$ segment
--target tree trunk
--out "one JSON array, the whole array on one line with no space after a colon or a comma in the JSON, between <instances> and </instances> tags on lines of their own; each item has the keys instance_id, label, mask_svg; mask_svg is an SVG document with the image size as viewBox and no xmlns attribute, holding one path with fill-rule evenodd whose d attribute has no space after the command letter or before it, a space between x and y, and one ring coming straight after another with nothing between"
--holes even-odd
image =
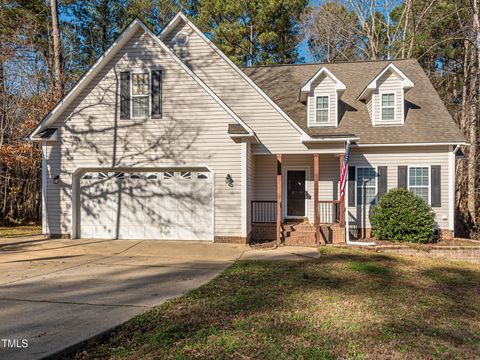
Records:
<instances>
[{"instance_id":1,"label":"tree trunk","mask_svg":"<svg viewBox=\"0 0 480 360\"><path fill-rule=\"evenodd\" d=\"M51 0L52 31L53 45L54 64L55 70L55 76L53 90L54 95L58 100L63 96L64 88L63 66L62 59L62 54L60 34L57 4L57 0Z\"/></svg>"},{"instance_id":2,"label":"tree trunk","mask_svg":"<svg viewBox=\"0 0 480 360\"><path fill-rule=\"evenodd\" d=\"M470 144L468 160L468 209L474 226L475 228L477 223L476 212L477 191L476 187L477 171L477 141L478 127L477 125L479 109L479 103L478 91L480 84L478 71L480 63L480 33L479 10L477 0L472 0L473 14L473 32L475 44L475 51L472 51L472 55L471 60L472 64L470 94L471 98L469 126L469 142Z\"/></svg>"}]
</instances>

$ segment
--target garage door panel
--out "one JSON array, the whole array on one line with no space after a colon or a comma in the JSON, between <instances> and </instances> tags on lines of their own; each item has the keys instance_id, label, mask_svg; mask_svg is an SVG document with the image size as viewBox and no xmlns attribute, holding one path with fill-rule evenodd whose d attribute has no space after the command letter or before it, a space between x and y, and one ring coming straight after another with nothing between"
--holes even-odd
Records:
<instances>
[{"instance_id":1,"label":"garage door panel","mask_svg":"<svg viewBox=\"0 0 480 360\"><path fill-rule=\"evenodd\" d=\"M162 171L146 173L127 172L121 173L88 173L81 180L80 198L81 202L81 237L100 238L209 240L213 239L213 185L211 176L206 172L198 172L184 171Z\"/></svg>"}]
</instances>

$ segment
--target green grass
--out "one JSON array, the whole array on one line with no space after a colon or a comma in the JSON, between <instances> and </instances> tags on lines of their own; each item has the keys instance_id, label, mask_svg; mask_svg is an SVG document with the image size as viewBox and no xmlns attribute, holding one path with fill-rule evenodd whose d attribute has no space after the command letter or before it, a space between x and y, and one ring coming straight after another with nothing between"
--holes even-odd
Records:
<instances>
[{"instance_id":1,"label":"green grass","mask_svg":"<svg viewBox=\"0 0 480 360\"><path fill-rule=\"evenodd\" d=\"M77 359L99 358L154 359L230 358L283 359L362 359L366 358L445 359L475 359L480 352L480 266L425 258L406 258L352 250L328 248L323 250L321 259L296 262L239 261L214 280L178 299L166 303L128 322L103 343L87 345L76 354Z\"/></svg>"},{"instance_id":2,"label":"green grass","mask_svg":"<svg viewBox=\"0 0 480 360\"><path fill-rule=\"evenodd\" d=\"M40 235L41 233L41 227L39 226L10 226L6 227L0 227L0 238L4 238L22 236L36 235Z\"/></svg>"}]
</instances>

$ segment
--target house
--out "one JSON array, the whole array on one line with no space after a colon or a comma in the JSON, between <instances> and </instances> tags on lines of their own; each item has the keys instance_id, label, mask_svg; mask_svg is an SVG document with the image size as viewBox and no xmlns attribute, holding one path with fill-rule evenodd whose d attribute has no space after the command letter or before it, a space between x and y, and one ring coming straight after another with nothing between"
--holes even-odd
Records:
<instances>
[{"instance_id":1,"label":"house","mask_svg":"<svg viewBox=\"0 0 480 360\"><path fill-rule=\"evenodd\" d=\"M103 55L31 134L30 139L42 145L43 232L53 237L206 240L221 242L245 242L252 238L282 240L288 243L317 243L369 236L369 209L389 188L406 187L429 203L435 212L440 236L451 237L454 231L455 152L465 140L424 72L415 60L373 61L320 64L280 65L240 68L231 61L180 12L157 37L139 20L134 20ZM348 179L345 197L339 196L339 181L348 144Z\"/></svg>"}]
</instances>

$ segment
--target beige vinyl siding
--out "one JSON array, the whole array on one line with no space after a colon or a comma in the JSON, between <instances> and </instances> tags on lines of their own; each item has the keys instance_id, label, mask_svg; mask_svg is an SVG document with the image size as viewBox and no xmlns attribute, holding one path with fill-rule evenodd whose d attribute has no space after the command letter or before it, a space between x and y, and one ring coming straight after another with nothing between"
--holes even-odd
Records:
<instances>
[{"instance_id":1,"label":"beige vinyl siding","mask_svg":"<svg viewBox=\"0 0 480 360\"><path fill-rule=\"evenodd\" d=\"M276 156L258 155L255 158L255 179L254 200L263 201L267 201L276 200ZM319 200L334 200L338 198L339 164L339 157L332 155L319 155ZM283 155L282 167L292 167L307 168L307 182L306 187L308 202L308 215L309 221L313 223L314 217L314 206L313 167L313 155ZM284 177L283 182L287 180Z\"/></svg>"},{"instance_id":2,"label":"beige vinyl siding","mask_svg":"<svg viewBox=\"0 0 480 360\"><path fill-rule=\"evenodd\" d=\"M404 120L404 92L401 79L394 73L388 72L383 74L378 81L378 87L372 94L374 125L403 124ZM395 93L395 121L382 121L381 98L382 93Z\"/></svg>"},{"instance_id":3,"label":"beige vinyl siding","mask_svg":"<svg viewBox=\"0 0 480 360\"><path fill-rule=\"evenodd\" d=\"M390 148L362 149L352 149L349 165L354 166L372 167L387 166L387 185L388 189L397 188L398 184L398 166L422 166L441 165L441 207L432 208L436 214L436 221L441 229L449 229L448 214L449 202L448 195L448 147L435 147L426 148L416 147L414 148L398 148L394 149ZM370 207L368 206L364 209L360 207L349 207L349 217L352 225L360 227L366 226L368 229L370 225L368 217Z\"/></svg>"},{"instance_id":4,"label":"beige vinyl siding","mask_svg":"<svg viewBox=\"0 0 480 360\"><path fill-rule=\"evenodd\" d=\"M310 92L309 97L308 105L309 126L321 126L316 123L316 96L329 96L329 106L330 114L328 126L337 126L337 93L335 87L335 81L328 76L324 74L315 79L315 80L312 84L313 91ZM323 127L328 125L322 124Z\"/></svg>"},{"instance_id":5,"label":"beige vinyl siding","mask_svg":"<svg viewBox=\"0 0 480 360\"><path fill-rule=\"evenodd\" d=\"M255 157L252 153L252 147L250 143L247 143L247 199L246 203L247 207L246 212L247 210L247 236L251 230L251 202L254 198L255 180Z\"/></svg>"},{"instance_id":6,"label":"beige vinyl siding","mask_svg":"<svg viewBox=\"0 0 480 360\"><path fill-rule=\"evenodd\" d=\"M167 36L164 40L189 67L245 122L250 126L267 149L269 153L295 153L307 151L306 147L301 142L301 135L267 100L244 79L189 26L181 21ZM174 38L179 31L186 32L190 38L186 46L176 46Z\"/></svg>"},{"instance_id":7,"label":"beige vinyl siding","mask_svg":"<svg viewBox=\"0 0 480 360\"><path fill-rule=\"evenodd\" d=\"M371 118L373 122L373 116L372 109L373 111L372 105L372 101L373 97L369 97L366 103L367 109L370 116L370 120Z\"/></svg>"},{"instance_id":8,"label":"beige vinyl siding","mask_svg":"<svg viewBox=\"0 0 480 360\"><path fill-rule=\"evenodd\" d=\"M78 168L105 167L128 167L208 166L215 173L215 236L241 236L241 144L233 141L227 134L228 124L234 122L230 115L216 102L167 54L151 38L140 30L105 67L60 117L56 124L60 129L60 142L48 147L47 190L48 223L51 233L71 233L71 199L72 173ZM120 120L117 99L119 73L124 70L155 69L162 68L162 119ZM225 182L225 176L230 173L234 180L234 187L229 187ZM51 179L60 174L60 183L56 186Z\"/></svg>"}]
</instances>

